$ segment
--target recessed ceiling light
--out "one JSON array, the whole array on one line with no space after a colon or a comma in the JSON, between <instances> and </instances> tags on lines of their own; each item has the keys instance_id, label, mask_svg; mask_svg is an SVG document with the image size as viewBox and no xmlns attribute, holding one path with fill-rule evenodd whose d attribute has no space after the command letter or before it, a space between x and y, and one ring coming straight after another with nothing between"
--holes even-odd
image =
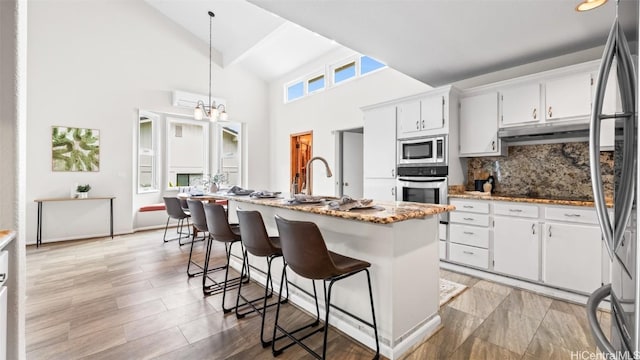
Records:
<instances>
[{"instance_id":1,"label":"recessed ceiling light","mask_svg":"<svg viewBox=\"0 0 640 360\"><path fill-rule=\"evenodd\" d=\"M606 0L584 0L576 7L576 11L581 12L591 10L603 5L608 1Z\"/></svg>"}]
</instances>

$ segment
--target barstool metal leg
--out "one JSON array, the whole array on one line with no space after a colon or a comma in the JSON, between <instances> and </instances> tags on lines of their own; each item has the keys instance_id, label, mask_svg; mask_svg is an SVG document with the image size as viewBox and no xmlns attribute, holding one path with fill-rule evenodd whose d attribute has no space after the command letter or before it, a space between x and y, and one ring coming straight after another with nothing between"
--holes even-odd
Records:
<instances>
[{"instance_id":1,"label":"barstool metal leg","mask_svg":"<svg viewBox=\"0 0 640 360\"><path fill-rule=\"evenodd\" d=\"M278 356L286 349L296 344L299 345L312 353L314 352L301 341L319 332L324 330L324 326L317 329L299 338L294 337L293 335L298 332L311 327L317 326L320 322L319 308L317 298L317 293L315 283L313 280L314 296L316 303L316 311L317 315L314 321L291 331L287 331L278 324L281 300L283 287L286 275L287 264L285 263L282 274L279 292L279 296L276 309L276 317L274 323L274 327L271 346L272 346L272 356ZM275 347L277 341L286 337L290 338L293 341L279 349ZM278 337L276 336L278 330L285 334Z\"/></svg>"},{"instance_id":2,"label":"barstool metal leg","mask_svg":"<svg viewBox=\"0 0 640 360\"><path fill-rule=\"evenodd\" d=\"M374 360L379 359L379 342L378 337L377 324L376 320L373 300L373 296L371 282L370 273L368 269L365 269L366 274L367 276L368 286L370 298L370 302L372 314L373 325L375 342L376 344L376 352L374 358L373 357Z\"/></svg>"}]
</instances>

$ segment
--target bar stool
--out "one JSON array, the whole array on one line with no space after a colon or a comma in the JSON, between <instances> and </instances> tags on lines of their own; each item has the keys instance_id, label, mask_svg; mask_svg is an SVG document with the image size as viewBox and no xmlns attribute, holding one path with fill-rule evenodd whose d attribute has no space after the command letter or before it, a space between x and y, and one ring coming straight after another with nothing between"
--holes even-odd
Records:
<instances>
[{"instance_id":1,"label":"bar stool","mask_svg":"<svg viewBox=\"0 0 640 360\"><path fill-rule=\"evenodd\" d=\"M335 282L346 278L361 272L366 272L368 284L373 323L368 322L352 314L345 312L353 318L374 329L376 348L374 359L379 359L379 346L369 268L371 264L367 262L355 259L332 252L328 250L321 233L316 224L309 222L288 220L276 215L276 221L281 241L281 245L285 261L285 268L290 267L294 272L302 277L311 279L313 283L315 300L318 308L317 294L314 280L322 280L325 288L325 322L323 328L317 330L300 338L294 337L292 333L285 330L278 323L280 304L277 305L273 339L276 339L276 330L280 331L294 341L280 349L276 349L274 340L272 344L272 352L275 357L285 349L294 344L298 344L317 359L325 359L330 309L332 305L330 304L332 287ZM324 337L321 357L301 341L315 333L324 329ZM329 282L328 293L326 289L326 282ZM280 297L282 292L282 284L281 282Z\"/></svg>"},{"instance_id":2,"label":"bar stool","mask_svg":"<svg viewBox=\"0 0 640 360\"><path fill-rule=\"evenodd\" d=\"M202 201L187 199L185 202L191 215L192 223L194 229L192 237L187 270L187 275L190 277L194 277L203 274L204 266L192 260L194 242L202 240L207 240L210 236L208 229ZM191 265L194 265L201 270L196 272L191 272ZM197 232L201 232L204 234L202 239L196 240ZM209 272L224 269L222 265L221 267L210 269Z\"/></svg>"},{"instance_id":3,"label":"bar stool","mask_svg":"<svg viewBox=\"0 0 640 360\"><path fill-rule=\"evenodd\" d=\"M191 235L189 229L190 228L189 221L190 214L184 211L180 204L180 200L176 197L163 197L163 198L168 216L166 224L163 238L163 242L168 242L173 240L177 240L180 246L187 244L180 241L183 239L188 239ZM178 237L170 239L166 239L169 223L171 219L176 219L178 223L177 229ZM186 218L187 224L187 232L185 235L184 228L184 222Z\"/></svg>"},{"instance_id":4,"label":"bar stool","mask_svg":"<svg viewBox=\"0 0 640 360\"><path fill-rule=\"evenodd\" d=\"M242 249L243 259L243 269L245 268L246 260L242 245L239 226L230 226L225 210L222 205L212 203L204 204L204 209L207 226L210 236L207 241L207 245L205 253L205 261L203 281L203 291L204 295L223 294L222 305L224 313L232 312L233 308L226 308L225 303L226 293L228 289L232 289L238 287L240 282L244 281L248 282L249 276L249 267L246 268L247 271L246 276L243 271L240 276L230 279L228 278L230 257L233 244L240 242ZM221 283L208 276L209 270L210 255L212 247L212 240L220 241L225 244L226 258L226 263L219 268L225 268L225 280ZM212 284L207 284L207 280L211 280Z\"/></svg>"},{"instance_id":5,"label":"bar stool","mask_svg":"<svg viewBox=\"0 0 640 360\"><path fill-rule=\"evenodd\" d=\"M252 300L248 300L241 294L242 282L239 285L236 302L236 308L235 312L237 318L242 318L255 311L261 315L261 330L260 337L263 348L269 346L273 340L264 341L264 334L265 313L267 308L276 305L276 303L267 305L267 299L273 296L273 286L271 272L271 266L272 262L275 258L282 257L282 251L279 237L270 237L267 232L260 212L254 211L236 209L242 236L242 241L245 251L244 257L247 259L243 267L242 273L244 273L244 266L249 266L248 253L258 257L266 257L267 263L267 275L264 296ZM239 308L246 305L250 306L252 310L242 313L239 312ZM288 283L286 283L287 297L280 303L287 303L289 294ZM263 299L263 303L261 307L257 307L253 304ZM246 303L239 304L240 298Z\"/></svg>"}]
</instances>

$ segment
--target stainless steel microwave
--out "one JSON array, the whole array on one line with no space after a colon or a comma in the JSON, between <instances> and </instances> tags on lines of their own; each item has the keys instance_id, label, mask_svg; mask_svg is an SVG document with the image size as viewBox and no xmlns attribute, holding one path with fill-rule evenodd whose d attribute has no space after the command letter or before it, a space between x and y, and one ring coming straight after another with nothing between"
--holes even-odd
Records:
<instances>
[{"instance_id":1,"label":"stainless steel microwave","mask_svg":"<svg viewBox=\"0 0 640 360\"><path fill-rule=\"evenodd\" d=\"M415 165L430 164L447 165L448 163L446 142L447 138L446 136L432 136L434 137L413 138L415 139L398 140L398 147L397 151L398 157L398 165Z\"/></svg>"}]
</instances>

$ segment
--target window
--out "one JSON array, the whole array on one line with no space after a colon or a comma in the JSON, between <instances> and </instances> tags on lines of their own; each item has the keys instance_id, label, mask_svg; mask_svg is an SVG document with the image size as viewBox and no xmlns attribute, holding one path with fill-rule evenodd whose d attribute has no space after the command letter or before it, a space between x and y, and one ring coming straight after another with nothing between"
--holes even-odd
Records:
<instances>
[{"instance_id":1,"label":"window","mask_svg":"<svg viewBox=\"0 0 640 360\"><path fill-rule=\"evenodd\" d=\"M347 80L356 76L356 62L351 62L335 68L333 72L334 74L334 84L337 84L343 81Z\"/></svg>"},{"instance_id":2,"label":"window","mask_svg":"<svg viewBox=\"0 0 640 360\"><path fill-rule=\"evenodd\" d=\"M190 185L193 180L200 178L204 174L208 174L209 166L209 122L193 120L186 118L167 117L167 127L165 168L166 174L166 185L168 189L172 189L178 186L185 185ZM176 136L179 130L181 136Z\"/></svg>"},{"instance_id":3,"label":"window","mask_svg":"<svg viewBox=\"0 0 640 360\"><path fill-rule=\"evenodd\" d=\"M287 103L292 101L321 91L351 79L357 78L375 72L380 69L386 68L387 65L369 56L355 54L336 63L327 65L324 71L317 71L288 83L284 87L284 102Z\"/></svg>"},{"instance_id":4,"label":"window","mask_svg":"<svg viewBox=\"0 0 640 360\"><path fill-rule=\"evenodd\" d=\"M287 87L287 101L291 101L299 98L303 96L304 94L304 85L302 81L292 84Z\"/></svg>"},{"instance_id":5,"label":"window","mask_svg":"<svg viewBox=\"0 0 640 360\"><path fill-rule=\"evenodd\" d=\"M158 180L157 149L156 131L155 130L159 117L157 114L140 109L138 123L138 154L137 163L138 169L137 173L138 189L138 193L154 192L159 190L158 186L159 182Z\"/></svg>"},{"instance_id":6,"label":"window","mask_svg":"<svg viewBox=\"0 0 640 360\"><path fill-rule=\"evenodd\" d=\"M307 84L308 92L309 93L310 93L321 90L325 88L325 80L324 73L323 75L319 75L308 80Z\"/></svg>"},{"instance_id":7,"label":"window","mask_svg":"<svg viewBox=\"0 0 640 360\"><path fill-rule=\"evenodd\" d=\"M371 72L384 67L386 66L385 64L374 59L368 56L363 56L360 58L361 64L361 75L364 75Z\"/></svg>"}]
</instances>

